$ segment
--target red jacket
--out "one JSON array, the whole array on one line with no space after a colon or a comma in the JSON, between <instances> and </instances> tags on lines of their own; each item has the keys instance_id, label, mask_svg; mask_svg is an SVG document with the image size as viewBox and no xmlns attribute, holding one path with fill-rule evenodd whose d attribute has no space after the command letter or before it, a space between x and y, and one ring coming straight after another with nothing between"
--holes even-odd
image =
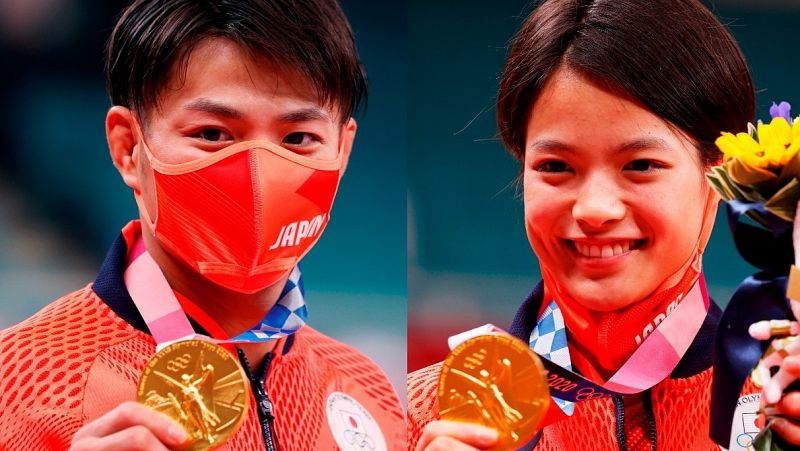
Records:
<instances>
[{"instance_id":1,"label":"red jacket","mask_svg":"<svg viewBox=\"0 0 800 451\"><path fill-rule=\"evenodd\" d=\"M721 312L713 302L700 332L670 377L644 393L623 398L606 398L577 403L573 416L547 427L529 444L537 450L584 451L626 449L636 451L631 445L643 436L656 439L656 449L672 451L717 450L721 449L709 437L709 409L712 373L711 364L711 346ZM440 364L436 364L410 374L408 378L408 405L409 449L413 449L419 439L425 424L438 418L437 386ZM543 296L541 284L521 306L509 330L511 334L527 342L535 324Z\"/></svg>"},{"instance_id":2,"label":"red jacket","mask_svg":"<svg viewBox=\"0 0 800 451\"><path fill-rule=\"evenodd\" d=\"M95 283L59 299L26 321L0 332L0 450L25 450L66 449L79 428L125 401L135 399L138 380L144 366L155 353L155 343L132 303L122 280L127 249L123 240L118 238ZM277 345L266 378L266 392L273 405L275 434L282 450L337 449L329 419L331 393L341 392L361 405L372 416L363 420L377 422L388 449L399 450L405 448L406 440L402 410L397 395L382 371L370 360L352 348L323 335L308 326ZM265 441L252 392L250 408L241 428L222 449L241 450L265 450ZM335 432L344 436L341 419L337 418L339 427Z\"/></svg>"}]
</instances>

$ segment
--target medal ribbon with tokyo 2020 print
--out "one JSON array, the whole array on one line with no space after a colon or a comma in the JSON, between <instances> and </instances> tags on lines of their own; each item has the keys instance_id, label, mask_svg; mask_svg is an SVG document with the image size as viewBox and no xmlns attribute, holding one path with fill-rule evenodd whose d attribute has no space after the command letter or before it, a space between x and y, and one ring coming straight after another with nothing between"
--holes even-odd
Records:
<instances>
[{"instance_id":1,"label":"medal ribbon with tokyo 2020 print","mask_svg":"<svg viewBox=\"0 0 800 451\"><path fill-rule=\"evenodd\" d=\"M157 344L159 350L172 342L196 338L200 338L213 343L239 343L272 341L294 333L305 326L307 318L307 308L305 303L302 276L299 268L295 267L286 282L278 300L259 323L235 337L224 339L200 336L196 334L178 300L159 267L145 248L143 240L140 235L130 250L129 263L124 275L125 283L133 301L143 318Z\"/></svg>"},{"instance_id":2,"label":"medal ribbon with tokyo 2020 print","mask_svg":"<svg viewBox=\"0 0 800 451\"><path fill-rule=\"evenodd\" d=\"M556 338L559 333L565 334L563 320L557 321L558 312L549 307L545 309L531 335L530 348L539 355L546 370L550 394L554 401L539 426L540 429L572 414L573 403L606 397L621 396L641 392L650 388L668 377L688 349L703 323L709 308L709 300L702 273L698 280L672 313L662 321L615 374L605 384L598 384L572 371L568 356L568 349L563 349L567 342ZM494 326L486 325L452 337L448 341L449 347L453 349L468 338L484 334L507 333ZM562 358L563 353L567 356L566 360Z\"/></svg>"},{"instance_id":3,"label":"medal ribbon with tokyo 2020 print","mask_svg":"<svg viewBox=\"0 0 800 451\"><path fill-rule=\"evenodd\" d=\"M306 312L299 269L295 268L286 284L279 300L256 327L230 339L211 338L195 333L174 292L159 267L144 247L143 239L139 235L130 251L128 267L124 275L125 284L135 304L157 344L157 351L144 368L138 384L136 401L154 410L169 416L184 428L189 438L183 449L196 450L219 447L237 431L248 411L250 384L237 358L216 343L259 342L274 340L295 332L305 324Z\"/></svg>"},{"instance_id":4,"label":"medal ribbon with tokyo 2020 print","mask_svg":"<svg viewBox=\"0 0 800 451\"><path fill-rule=\"evenodd\" d=\"M670 315L665 318L642 343L615 374L602 385L596 383L572 371L563 319L558 321L559 311L556 303L552 302L544 311L531 334L530 347L541 356L544 365L548 372L548 382L557 410L551 408L541 426L549 424L572 414L575 403L592 399L638 393L650 388L668 377L686 352L702 325L708 311L710 302L702 273L696 283Z\"/></svg>"}]
</instances>

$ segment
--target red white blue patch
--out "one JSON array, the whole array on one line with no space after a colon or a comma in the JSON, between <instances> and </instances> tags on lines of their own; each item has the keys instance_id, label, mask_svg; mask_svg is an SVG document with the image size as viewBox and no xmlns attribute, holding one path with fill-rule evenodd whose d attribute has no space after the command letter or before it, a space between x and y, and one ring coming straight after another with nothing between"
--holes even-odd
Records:
<instances>
[{"instance_id":1,"label":"red white blue patch","mask_svg":"<svg viewBox=\"0 0 800 451\"><path fill-rule=\"evenodd\" d=\"M344 451L383 451L387 450L386 442L377 422L363 406L347 394L340 392L331 392L326 401L326 410L328 422L332 434L338 446Z\"/></svg>"}]
</instances>

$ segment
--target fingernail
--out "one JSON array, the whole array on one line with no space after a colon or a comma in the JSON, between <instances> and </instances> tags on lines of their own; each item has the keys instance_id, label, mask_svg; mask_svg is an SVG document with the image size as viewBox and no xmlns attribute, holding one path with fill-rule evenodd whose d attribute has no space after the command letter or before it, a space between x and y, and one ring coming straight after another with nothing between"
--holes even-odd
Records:
<instances>
[{"instance_id":1,"label":"fingernail","mask_svg":"<svg viewBox=\"0 0 800 451\"><path fill-rule=\"evenodd\" d=\"M186 441L188 437L184 429L178 426L173 425L168 428L168 434L171 440L175 443L182 443Z\"/></svg>"}]
</instances>

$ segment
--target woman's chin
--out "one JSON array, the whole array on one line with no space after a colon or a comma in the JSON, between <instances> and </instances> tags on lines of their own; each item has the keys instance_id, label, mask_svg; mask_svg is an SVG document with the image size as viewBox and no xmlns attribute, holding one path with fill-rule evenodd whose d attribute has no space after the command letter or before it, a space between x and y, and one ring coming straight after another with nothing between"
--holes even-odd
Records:
<instances>
[{"instance_id":1,"label":"woman's chin","mask_svg":"<svg viewBox=\"0 0 800 451\"><path fill-rule=\"evenodd\" d=\"M593 311L602 312L610 312L625 308L635 304L643 299L645 294L638 291L634 292L631 288L635 287L640 288L635 282L627 283L621 280L615 280L610 280L606 279L602 280L577 280L561 285L568 287L569 294L573 300L585 308Z\"/></svg>"}]
</instances>

